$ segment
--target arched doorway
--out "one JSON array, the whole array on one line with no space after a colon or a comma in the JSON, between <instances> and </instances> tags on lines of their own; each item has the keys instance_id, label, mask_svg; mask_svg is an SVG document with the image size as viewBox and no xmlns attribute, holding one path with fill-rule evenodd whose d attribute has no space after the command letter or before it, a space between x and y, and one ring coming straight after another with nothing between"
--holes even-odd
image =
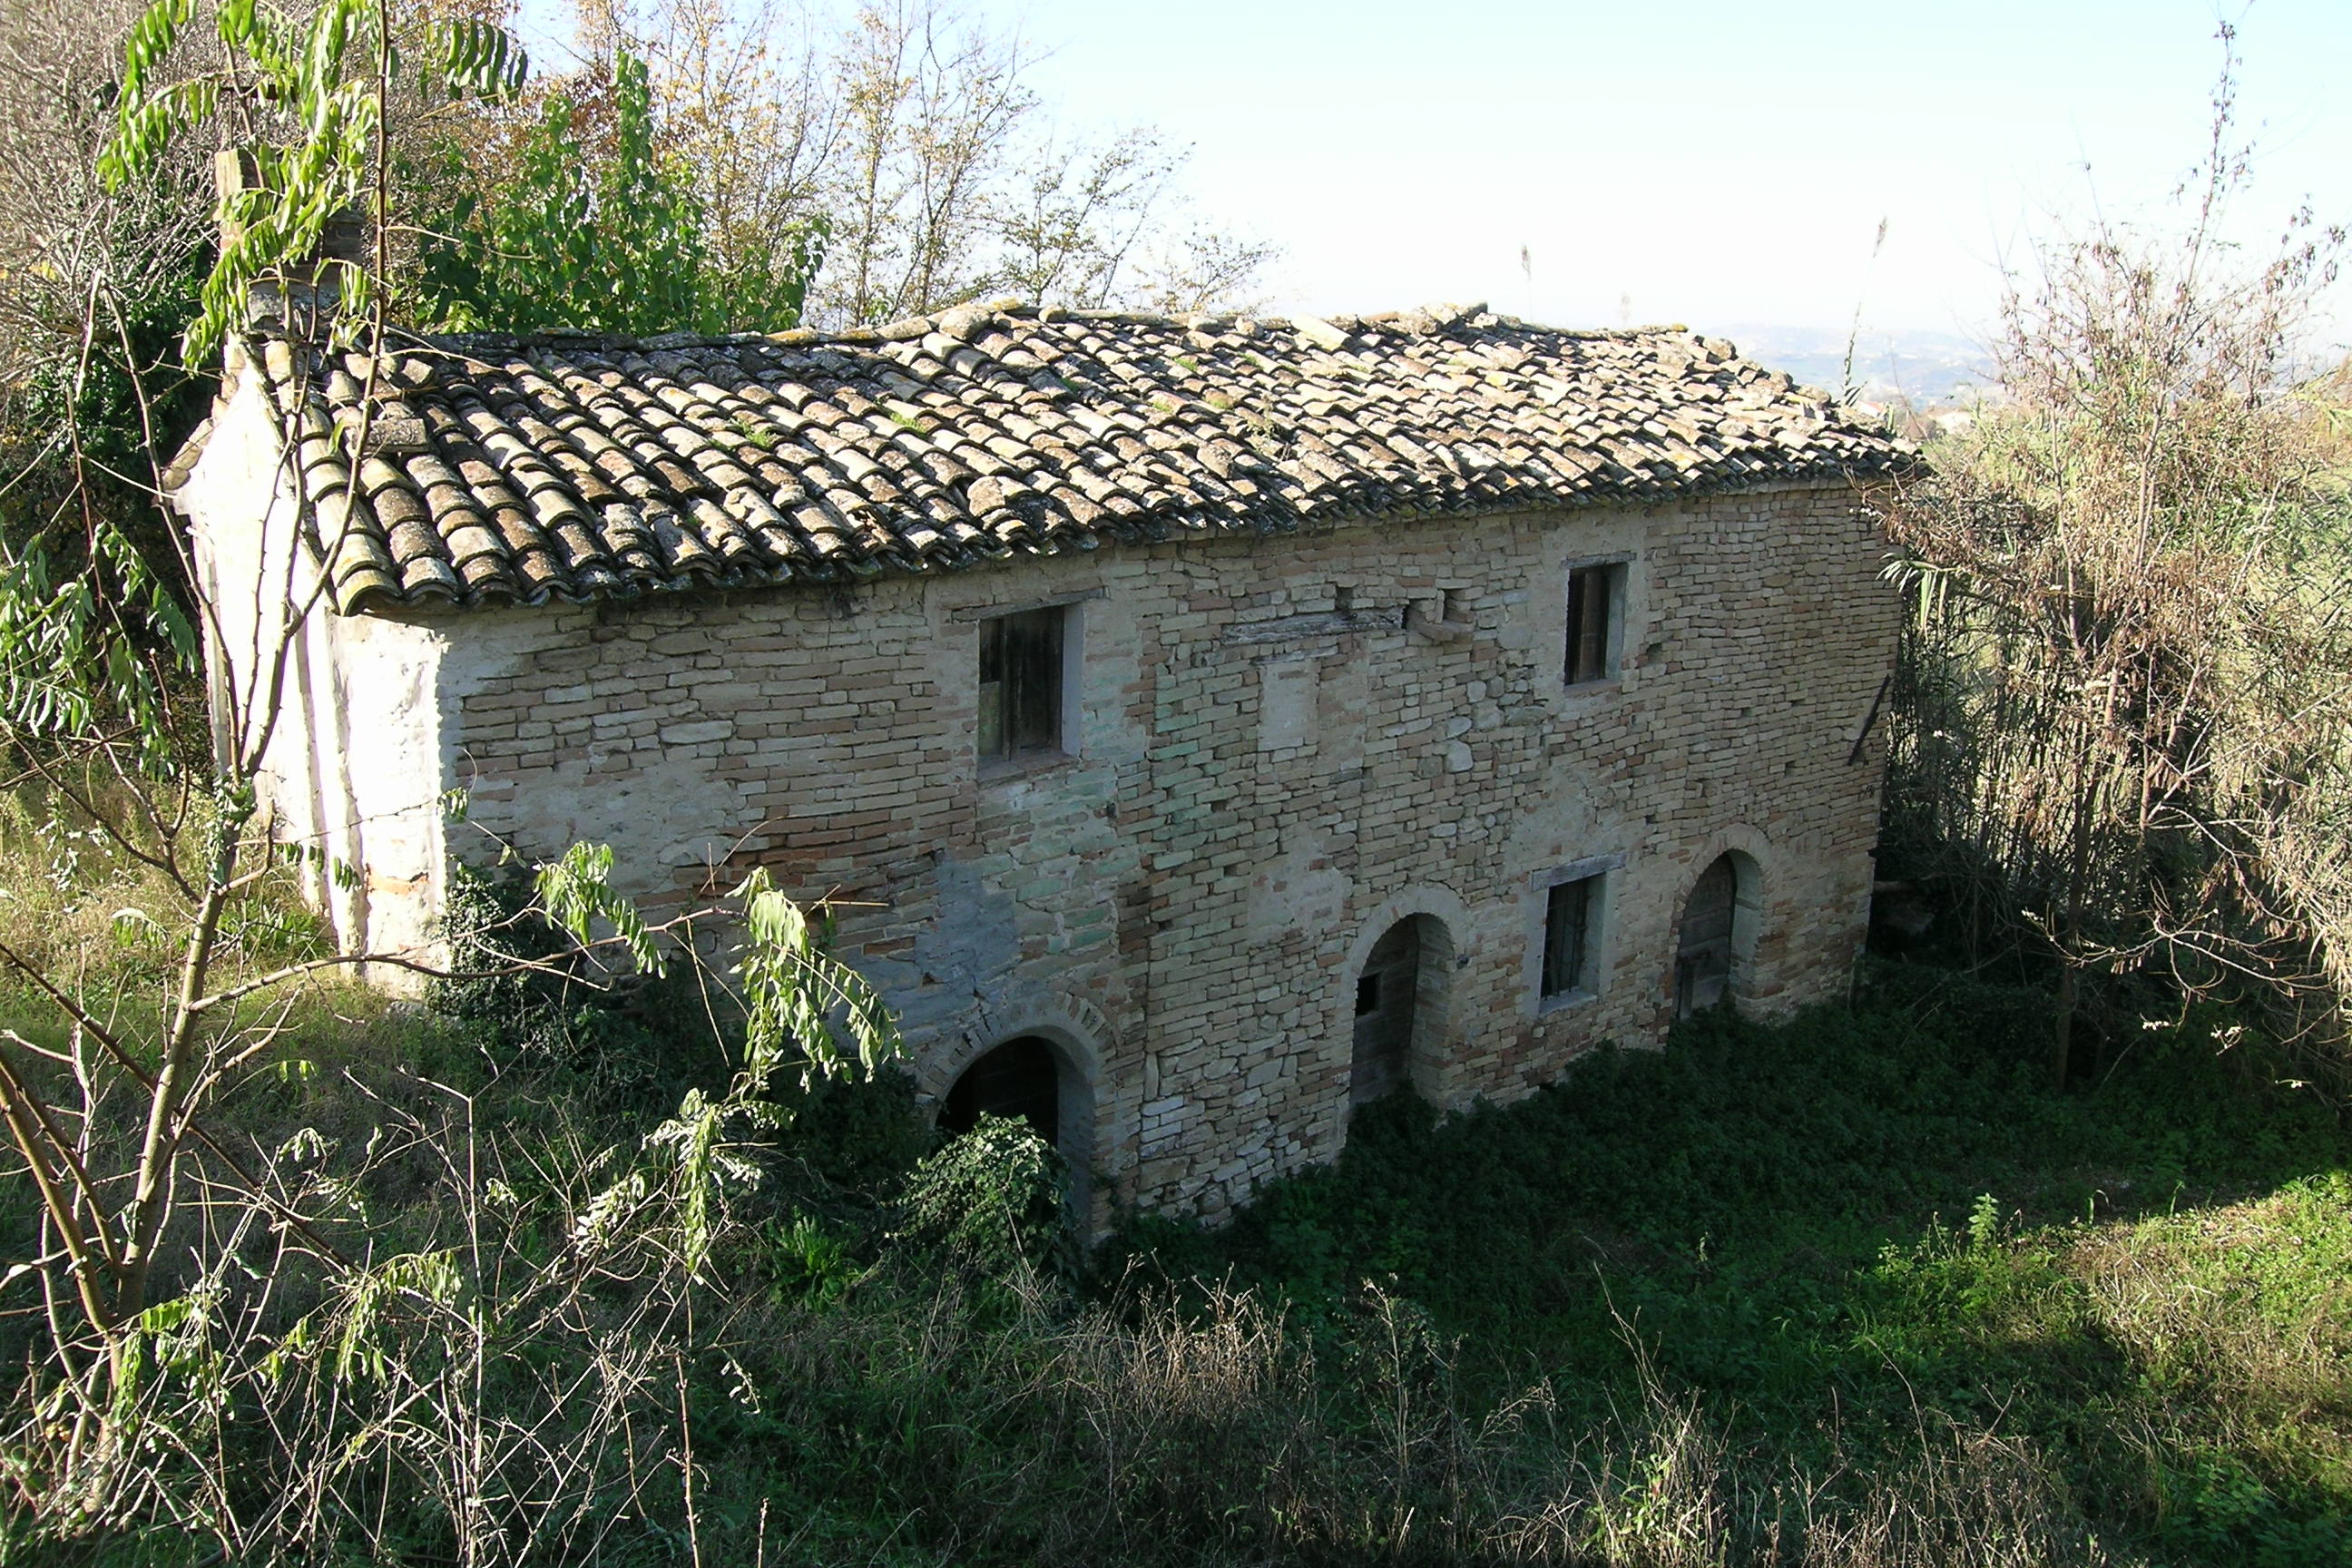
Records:
<instances>
[{"instance_id":1,"label":"arched doorway","mask_svg":"<svg viewBox=\"0 0 2352 1568\"><path fill-rule=\"evenodd\" d=\"M1009 1039L982 1054L959 1077L945 1096L938 1120L939 1128L952 1134L971 1131L983 1113L1025 1121L1049 1142L1061 1143L1061 1067L1051 1043L1041 1036L1028 1035Z\"/></svg>"},{"instance_id":2,"label":"arched doorway","mask_svg":"<svg viewBox=\"0 0 2352 1568\"><path fill-rule=\"evenodd\" d=\"M1735 851L1721 855L1706 868L1692 888L1683 911L1674 976L1675 1018L1684 1018L1736 998L1745 984L1760 912L1756 902L1756 868L1748 858Z\"/></svg>"},{"instance_id":3,"label":"arched doorway","mask_svg":"<svg viewBox=\"0 0 2352 1568\"><path fill-rule=\"evenodd\" d=\"M1443 922L1429 915L1412 915L1398 921L1379 939L1368 955L1356 981L1349 1102L1360 1106L1386 1097L1412 1081L1416 1058L1427 1060L1444 1032L1452 943Z\"/></svg>"}]
</instances>

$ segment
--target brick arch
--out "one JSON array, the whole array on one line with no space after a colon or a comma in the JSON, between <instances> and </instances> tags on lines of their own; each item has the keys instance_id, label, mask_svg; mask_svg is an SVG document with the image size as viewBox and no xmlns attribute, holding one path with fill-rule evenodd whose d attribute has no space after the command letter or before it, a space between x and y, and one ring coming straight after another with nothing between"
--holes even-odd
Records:
<instances>
[{"instance_id":1,"label":"brick arch","mask_svg":"<svg viewBox=\"0 0 2352 1568\"><path fill-rule=\"evenodd\" d=\"M1683 864L1673 905L1667 951L1679 961L1684 937L1684 924L1699 881L1720 860L1730 858L1734 879L1728 996L1743 1013L1777 988L1771 982L1783 933L1775 929L1769 917L1771 895L1781 868L1769 836L1747 824L1734 824L1702 841L1696 852ZM1661 982L1667 1019L1671 1022L1677 998L1676 963L1670 962Z\"/></svg>"},{"instance_id":2,"label":"brick arch","mask_svg":"<svg viewBox=\"0 0 2352 1568\"><path fill-rule=\"evenodd\" d=\"M1081 998L1044 994L1021 989L1003 997L979 1002L946 1037L944 1045L914 1064L919 1100L927 1121L935 1123L950 1089L982 1056L1009 1041L1029 1036L1044 1039L1053 1052L1058 1071L1059 1101L1055 1143L1071 1167L1076 1211L1083 1217L1090 1215L1094 1182L1109 1158L1097 1101L1103 1063L1118 1044L1106 1016Z\"/></svg>"},{"instance_id":3,"label":"brick arch","mask_svg":"<svg viewBox=\"0 0 2352 1568\"><path fill-rule=\"evenodd\" d=\"M1448 1046L1455 1032L1451 982L1466 941L1472 917L1461 897L1440 884L1424 884L1401 890L1359 917L1346 962L1336 971L1327 1005L1336 1027L1328 1094L1333 1127L1330 1146L1335 1151L1344 1143L1347 1121L1351 1110L1354 1008L1357 985L1376 946L1401 924L1417 924L1421 956L1412 1034L1407 1055L1409 1079L1414 1089L1434 1100Z\"/></svg>"},{"instance_id":4,"label":"brick arch","mask_svg":"<svg viewBox=\"0 0 2352 1568\"><path fill-rule=\"evenodd\" d=\"M1346 968L1350 974L1359 969L1381 937L1399 921L1413 915L1432 915L1443 922L1458 937L1470 923L1470 910L1459 896L1440 884L1423 884L1400 891L1356 920L1357 935L1350 949Z\"/></svg>"}]
</instances>

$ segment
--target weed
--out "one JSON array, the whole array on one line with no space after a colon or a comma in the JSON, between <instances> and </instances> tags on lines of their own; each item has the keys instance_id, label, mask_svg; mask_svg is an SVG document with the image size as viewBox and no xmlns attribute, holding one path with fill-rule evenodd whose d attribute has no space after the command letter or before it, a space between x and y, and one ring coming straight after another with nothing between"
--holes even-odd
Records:
<instances>
[{"instance_id":1,"label":"weed","mask_svg":"<svg viewBox=\"0 0 2352 1568\"><path fill-rule=\"evenodd\" d=\"M644 1281L618 1271L569 1300L583 1332L546 1325L490 1361L460 1411L571 1465L568 1497L601 1500L590 1562L719 1561L1198 1564L1279 1561L2037 1568L2127 1561L2301 1568L2347 1556L2352 1199L2346 1136L2325 1104L2274 1082L2252 1041L2217 1058L2209 1020L2150 1036L2095 1088L2059 1094L2042 1073L2046 1001L1899 965L1875 973L1858 1006L1761 1028L1721 1012L1685 1026L1664 1053L1596 1052L1559 1085L1517 1105L1444 1114L1405 1096L1359 1111L1340 1163L1275 1184L1221 1232L1136 1215L1077 1287L1051 1149L1014 1122L934 1149L906 1079L781 1088L753 1184L733 1189L696 1313L647 1318ZM290 1069L247 1081L219 1109L252 1144L278 1150L314 1206L359 1215L378 1256L420 1260L387 1342L393 1373L444 1384L411 1320L465 1324L467 1297L439 1304L427 1264L495 1234L500 1268L560 1282L567 1246L650 1114L592 1059L627 1042L572 1036L575 1060L531 1032L581 997L524 986L450 995L454 1017L374 1004L305 1017ZM428 1563L460 1553L463 1489L380 1507L355 1471L312 1556ZM272 1435L370 1419L363 1376L322 1403L272 1404L267 1383L243 1384L207 1451L239 1475L289 1474ZM68 1538L0 1533L0 1564L79 1553L127 1565L205 1561L190 1540L134 1526ZM459 1113L489 1180L471 1184L419 1127ZM289 1315L335 1310L299 1271L285 1279ZM266 1520L269 1495L227 1484L218 1495ZM656 1043L646 1058L688 1080L693 1063ZM0 1217L30 1247L29 1214Z\"/></svg>"},{"instance_id":2,"label":"weed","mask_svg":"<svg viewBox=\"0 0 2352 1568\"><path fill-rule=\"evenodd\" d=\"M982 1114L977 1126L918 1163L908 1177L893 1240L917 1252L935 1255L943 1264L986 1277L1003 1277L1025 1267L1070 1271L1075 1266L1075 1245L1063 1201L1068 1185L1068 1169L1052 1146L1024 1122Z\"/></svg>"},{"instance_id":3,"label":"weed","mask_svg":"<svg viewBox=\"0 0 2352 1568\"><path fill-rule=\"evenodd\" d=\"M1102 1271L1135 1268L1274 1291L1312 1332L1338 1332L1354 1280L1390 1279L1465 1347L1458 1375L1477 1398L1501 1399L1535 1366L1550 1373L1562 1421L1592 1430L1642 1400L1645 1375L1710 1409L1733 1455L1776 1454L1819 1475L1858 1463L1928 1484L1915 1449L1922 1419L2025 1443L2049 1479L2032 1507L2078 1510L2068 1530L2166 1549L2201 1452L2224 1453L2264 1500L2230 1539L2245 1551L2300 1531L2329 1542L2352 1493L2352 1321L2344 1318L2352 1237L2346 1137L2328 1106L2214 1051L2215 1015L2153 1039L2090 1090L2060 1094L2046 1084L2047 1002L2040 993L1973 986L1944 972L1898 965L1875 972L1860 1005L1762 1028L1720 1012L1685 1024L1664 1054L1600 1052L1532 1100L1442 1117L1406 1096L1359 1110L1339 1163L1275 1184L1221 1233L1204 1234L1162 1219L1131 1221ZM1614 1472L1601 1489L1621 1521L1643 1487ZM1717 1541L1685 1511L1666 1535L1690 1543ZM1927 1562L1923 1522L1891 1560Z\"/></svg>"}]
</instances>

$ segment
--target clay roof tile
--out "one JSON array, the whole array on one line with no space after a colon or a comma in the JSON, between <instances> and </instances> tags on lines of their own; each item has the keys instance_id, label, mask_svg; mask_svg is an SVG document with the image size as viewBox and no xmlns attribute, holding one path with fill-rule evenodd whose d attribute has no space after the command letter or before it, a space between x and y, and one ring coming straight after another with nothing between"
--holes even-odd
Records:
<instances>
[{"instance_id":1,"label":"clay roof tile","mask_svg":"<svg viewBox=\"0 0 2352 1568\"><path fill-rule=\"evenodd\" d=\"M872 331L734 338L462 337L409 340L378 367L375 416L425 433L419 443L385 443L362 464L350 528L340 524L351 459L335 429L355 418L368 376L363 353L326 361L306 345L267 340L253 357L289 415L341 610L430 601L577 600L696 586L960 569L1012 552L1050 553L1212 529L1265 533L1347 516L1645 501L1763 483L1862 478L1909 468L1916 454L1720 342L1670 328L1583 333L1528 325L1472 306L1287 321L1044 310L996 300Z\"/></svg>"}]
</instances>

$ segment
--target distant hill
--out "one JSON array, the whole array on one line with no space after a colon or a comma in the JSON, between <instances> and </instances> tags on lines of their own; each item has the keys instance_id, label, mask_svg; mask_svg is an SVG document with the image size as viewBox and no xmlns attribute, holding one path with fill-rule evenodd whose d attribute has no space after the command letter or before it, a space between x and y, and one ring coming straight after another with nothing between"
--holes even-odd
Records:
<instances>
[{"instance_id":1,"label":"distant hill","mask_svg":"<svg viewBox=\"0 0 2352 1568\"><path fill-rule=\"evenodd\" d=\"M1995 384L1990 358L1972 340L1952 333L1919 331L1885 331L1865 325L1855 343L1853 373L1866 400L1883 402L1900 396L1917 407L1964 404ZM1790 374L1798 383L1837 393L1843 378L1848 333L1844 330L1749 324L1708 325L1703 331L1732 339L1743 356Z\"/></svg>"}]
</instances>

